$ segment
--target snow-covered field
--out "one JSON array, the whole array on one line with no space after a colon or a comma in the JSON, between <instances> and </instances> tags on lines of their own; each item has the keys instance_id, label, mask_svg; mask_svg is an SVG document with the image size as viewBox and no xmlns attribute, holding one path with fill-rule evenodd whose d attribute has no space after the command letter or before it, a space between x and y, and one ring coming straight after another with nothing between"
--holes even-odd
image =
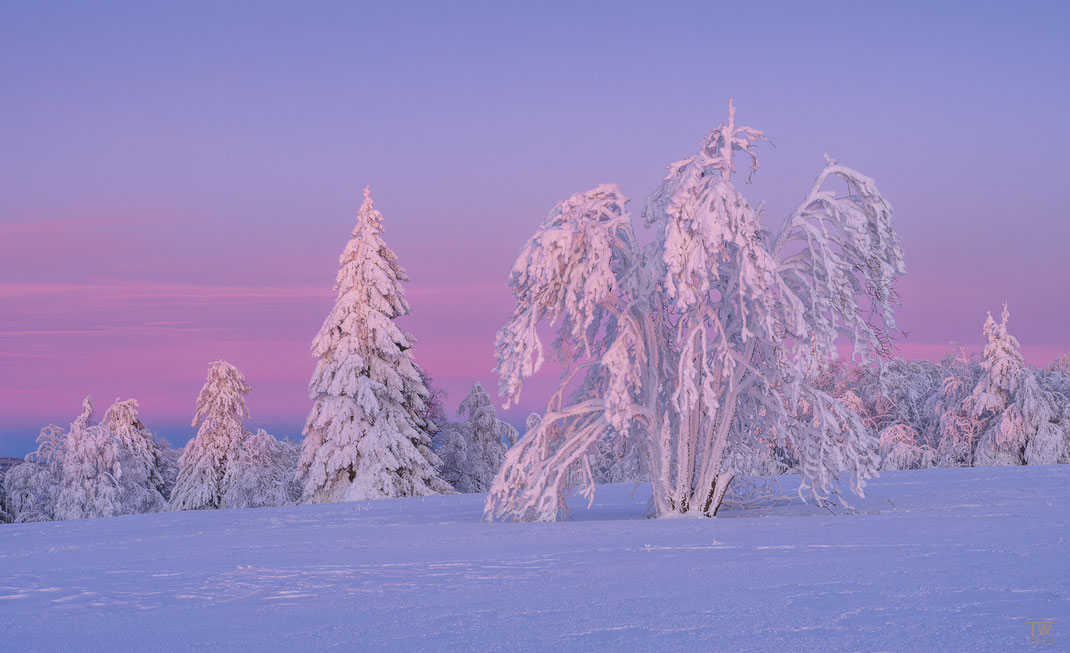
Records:
<instances>
[{"instance_id":1,"label":"snow-covered field","mask_svg":"<svg viewBox=\"0 0 1070 653\"><path fill-rule=\"evenodd\" d=\"M575 510L574 521L532 524L480 523L481 494L263 509L180 512L52 523L0 526L0 649L5 650L653 650L1070 650L1070 466L923 470L889 473L872 482L855 515L841 516L798 503L757 513L729 512L717 519L643 519L644 495L628 486L601 486L593 510ZM1031 621L1053 621L1050 644L1030 644Z\"/></svg>"}]
</instances>

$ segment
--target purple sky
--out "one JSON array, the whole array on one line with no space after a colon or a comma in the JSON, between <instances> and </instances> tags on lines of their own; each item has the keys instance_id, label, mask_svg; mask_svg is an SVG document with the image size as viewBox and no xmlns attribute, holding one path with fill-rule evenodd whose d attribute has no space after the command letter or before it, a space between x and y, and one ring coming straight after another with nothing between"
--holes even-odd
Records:
<instances>
[{"instance_id":1,"label":"purple sky","mask_svg":"<svg viewBox=\"0 0 1070 653\"><path fill-rule=\"evenodd\" d=\"M899 321L910 337L899 345L907 357L939 356L952 340L977 346L984 314L1010 302L1012 328L1031 363L1042 363L1070 349L1070 228L1065 201L1070 83L1069 5L850 3L717 6L713 3L376 3L3 3L0 12L0 455L24 455L42 424L71 422L85 393L93 394L101 411L115 396L139 398L146 423L179 445L193 434L187 424L209 360L223 358L241 367L253 387L250 421L280 435L298 435L308 408L309 344L333 300L332 280L366 183L384 215L387 240L413 278L408 287L418 362L449 390L451 410L474 380L494 388L492 336L512 311L506 276L518 249L556 201L601 182L618 181L637 211L669 163L692 153L703 135L725 117L728 97L735 97L740 122L765 130L777 147L763 147L760 170L746 194L777 220L800 198L821 166L824 151L873 177L894 206L908 261ZM545 402L545 381L528 387L513 421Z\"/></svg>"}]
</instances>

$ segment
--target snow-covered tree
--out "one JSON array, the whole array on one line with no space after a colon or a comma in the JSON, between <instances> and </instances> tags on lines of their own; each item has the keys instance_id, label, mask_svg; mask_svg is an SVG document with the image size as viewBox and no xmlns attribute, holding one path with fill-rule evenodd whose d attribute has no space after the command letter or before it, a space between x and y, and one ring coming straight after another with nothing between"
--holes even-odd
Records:
<instances>
[{"instance_id":1,"label":"snow-covered tree","mask_svg":"<svg viewBox=\"0 0 1070 653\"><path fill-rule=\"evenodd\" d=\"M435 383L431 376L425 370L418 368L422 382L429 393L424 403L424 409L420 414L433 438L435 434L449 422L444 403L448 394L446 390Z\"/></svg>"},{"instance_id":2,"label":"snow-covered tree","mask_svg":"<svg viewBox=\"0 0 1070 653\"><path fill-rule=\"evenodd\" d=\"M122 475L121 456L117 440L102 426L89 424L94 411L91 398L87 396L83 403L83 411L72 424L65 439L61 489L56 504L55 519L73 519L103 517L122 514L120 479Z\"/></svg>"},{"instance_id":3,"label":"snow-covered tree","mask_svg":"<svg viewBox=\"0 0 1070 653\"><path fill-rule=\"evenodd\" d=\"M167 503L164 493L166 484L160 470L162 451L157 439L143 424L138 414L138 402L133 399L121 401L117 399L107 410L101 425L117 443L121 473L118 478L120 490L121 514L142 514L166 509Z\"/></svg>"},{"instance_id":4,"label":"snow-covered tree","mask_svg":"<svg viewBox=\"0 0 1070 653\"><path fill-rule=\"evenodd\" d=\"M166 500L169 502L176 483L179 470L179 461L183 450L172 448L168 442L161 437L157 436L156 440L160 450L159 472L163 482L163 486L161 492Z\"/></svg>"},{"instance_id":5,"label":"snow-covered tree","mask_svg":"<svg viewBox=\"0 0 1070 653\"><path fill-rule=\"evenodd\" d=\"M37 438L38 449L25 457L25 461L9 469L4 476L4 484L7 497L6 504L11 520L19 523L49 521L55 519L55 508L61 485L66 432L62 427L49 425L41 430Z\"/></svg>"},{"instance_id":6,"label":"snow-covered tree","mask_svg":"<svg viewBox=\"0 0 1070 653\"><path fill-rule=\"evenodd\" d=\"M847 471L857 493L878 470L877 440L851 409L808 383L835 359L838 339L846 335L859 362L874 363L886 353L889 335L894 328L892 282L904 270L901 247L891 222L892 211L872 180L826 157L826 165L801 203L775 232L761 225L761 205L754 209L732 184L736 152L751 158L751 171L758 169L753 147L765 137L758 130L738 126L730 104L729 120L708 134L697 155L669 166L669 175L645 203L645 224L655 230L655 241L643 252L634 236L625 198L615 184L604 184L558 203L519 255L509 280L518 303L513 317L499 333L496 344L502 393L511 401L518 399L522 382L542 365L546 353L536 328L544 319L558 328L552 348L566 373L539 426L511 449L486 501L488 519L553 520L563 508L574 478L582 478L589 497L594 488L587 456L607 433L635 431L652 484L655 512L714 515L737 471L728 461L763 456L773 437L798 451L802 492L819 501L834 492L834 475ZM827 187L835 181L845 194Z\"/></svg>"},{"instance_id":7,"label":"snow-covered tree","mask_svg":"<svg viewBox=\"0 0 1070 653\"><path fill-rule=\"evenodd\" d=\"M447 425L437 439L442 463L440 469L442 477L458 491L464 493L486 492L505 458L506 449L516 442L518 434L515 428L498 418L490 396L480 383L476 382L459 406L458 414L466 417L464 422Z\"/></svg>"},{"instance_id":8,"label":"snow-covered tree","mask_svg":"<svg viewBox=\"0 0 1070 653\"><path fill-rule=\"evenodd\" d=\"M243 375L235 366L221 360L209 364L206 382L199 393L192 425L199 428L196 436L186 445L180 458L178 476L170 498L171 508L179 510L211 509L221 507L227 490L225 479L229 465L235 461L248 434L242 422L249 416L244 399L251 390Z\"/></svg>"},{"instance_id":9,"label":"snow-covered tree","mask_svg":"<svg viewBox=\"0 0 1070 653\"><path fill-rule=\"evenodd\" d=\"M4 473L0 473L0 523L4 524L13 522L15 518L14 519L13 509L9 506L9 502L4 479L6 475Z\"/></svg>"},{"instance_id":10,"label":"snow-covered tree","mask_svg":"<svg viewBox=\"0 0 1070 653\"><path fill-rule=\"evenodd\" d=\"M1005 304L1000 323L996 322L989 313L983 329L987 342L983 350L981 363L982 373L971 397L974 416L986 420L986 428L976 447L974 464L980 466L1032 464L1055 464L1067 458L1067 440L1065 424L1060 421L1061 409L1057 394L1043 388L1038 381L1036 373L1027 366L1019 350L1019 342L1007 329L1009 312Z\"/></svg>"},{"instance_id":11,"label":"snow-covered tree","mask_svg":"<svg viewBox=\"0 0 1070 653\"><path fill-rule=\"evenodd\" d=\"M300 496L300 487L294 478L299 451L291 442L278 440L260 428L256 433L244 439L236 461L228 465L223 485L227 488L223 497L222 508L251 508L286 505L297 501Z\"/></svg>"},{"instance_id":12,"label":"snow-covered tree","mask_svg":"<svg viewBox=\"0 0 1070 653\"><path fill-rule=\"evenodd\" d=\"M897 423L886 428L880 432L881 470L899 470L928 468L932 466L936 456L936 452L933 448L921 443L921 438L915 429L905 424Z\"/></svg>"},{"instance_id":13,"label":"snow-covered tree","mask_svg":"<svg viewBox=\"0 0 1070 653\"><path fill-rule=\"evenodd\" d=\"M941 466L950 467L969 466L973 465L973 453L982 431L983 421L975 416L971 402L972 390L976 386L981 368L963 347L958 347L954 352L944 357L941 366L943 370L941 383L935 395L934 414L939 439L937 449L937 463Z\"/></svg>"},{"instance_id":14,"label":"snow-covered tree","mask_svg":"<svg viewBox=\"0 0 1070 653\"><path fill-rule=\"evenodd\" d=\"M440 462L429 446L432 428L422 416L429 395L411 355L414 338L393 321L410 312L401 283L409 278L383 239L382 215L374 207L367 187L352 236L341 256L335 287L339 296L312 345L317 364L308 389L314 404L306 422L305 435L297 475L303 486L305 502L318 502L426 495L451 490L434 469Z\"/></svg>"},{"instance_id":15,"label":"snow-covered tree","mask_svg":"<svg viewBox=\"0 0 1070 653\"><path fill-rule=\"evenodd\" d=\"M64 440L61 489L57 500L55 519L79 519L159 511L167 505L163 495L164 481L159 470L161 452L157 440L139 419L137 400L115 401L108 409L101 424L89 425L94 408L89 397L83 402L83 412L72 424Z\"/></svg>"}]
</instances>

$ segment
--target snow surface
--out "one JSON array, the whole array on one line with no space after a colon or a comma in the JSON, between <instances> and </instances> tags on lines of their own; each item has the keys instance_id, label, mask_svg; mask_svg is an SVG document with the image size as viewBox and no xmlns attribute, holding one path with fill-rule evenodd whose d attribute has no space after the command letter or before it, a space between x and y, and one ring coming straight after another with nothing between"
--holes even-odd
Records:
<instances>
[{"instance_id":1,"label":"snow surface","mask_svg":"<svg viewBox=\"0 0 1070 653\"><path fill-rule=\"evenodd\" d=\"M460 495L256 509L177 512L62 522L0 526L0 646L5 650L549 650L950 650L1070 650L1070 466L888 471L871 484L855 515L839 516L800 502L756 512L726 510L720 518L642 519L650 489L601 485L593 510L575 509L572 522L516 524L480 522L483 495ZM1052 644L1030 645L1030 621L1053 620Z\"/></svg>"}]
</instances>

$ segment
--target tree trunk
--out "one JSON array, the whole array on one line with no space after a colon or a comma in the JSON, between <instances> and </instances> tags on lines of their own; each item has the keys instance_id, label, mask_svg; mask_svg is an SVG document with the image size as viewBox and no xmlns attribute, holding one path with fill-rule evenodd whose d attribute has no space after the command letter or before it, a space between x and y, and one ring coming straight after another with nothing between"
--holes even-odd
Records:
<instances>
[{"instance_id":1,"label":"tree trunk","mask_svg":"<svg viewBox=\"0 0 1070 653\"><path fill-rule=\"evenodd\" d=\"M735 476L731 471L719 474L711 487L706 501L703 507L703 513L710 518L715 516L722 502L728 487Z\"/></svg>"}]
</instances>

